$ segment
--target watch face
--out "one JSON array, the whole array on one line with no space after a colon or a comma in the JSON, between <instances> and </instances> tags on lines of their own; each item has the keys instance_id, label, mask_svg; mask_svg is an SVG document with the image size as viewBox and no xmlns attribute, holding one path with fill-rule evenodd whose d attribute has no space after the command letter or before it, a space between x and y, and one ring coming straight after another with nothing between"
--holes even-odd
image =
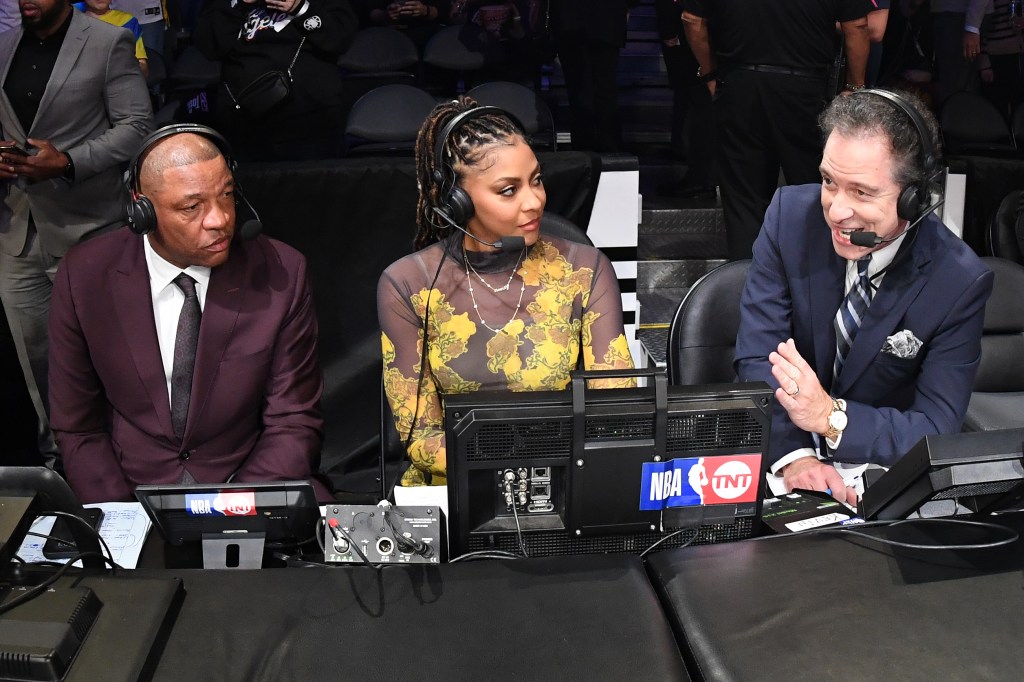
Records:
<instances>
[{"instance_id":1,"label":"watch face","mask_svg":"<svg viewBox=\"0 0 1024 682\"><path fill-rule=\"evenodd\" d=\"M831 413L828 420L829 426L838 431L842 431L846 428L848 421L847 416L845 412L836 410Z\"/></svg>"}]
</instances>

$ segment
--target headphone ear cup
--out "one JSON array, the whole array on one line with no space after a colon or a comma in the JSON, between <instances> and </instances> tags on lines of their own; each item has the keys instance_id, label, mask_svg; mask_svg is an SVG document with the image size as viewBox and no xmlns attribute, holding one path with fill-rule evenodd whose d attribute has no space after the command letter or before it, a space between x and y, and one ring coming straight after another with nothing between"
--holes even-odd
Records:
<instances>
[{"instance_id":1,"label":"headphone ear cup","mask_svg":"<svg viewBox=\"0 0 1024 682\"><path fill-rule=\"evenodd\" d=\"M920 192L918 187L911 186L904 189L899 196L897 203L897 214L899 218L910 221L916 220L921 210Z\"/></svg>"},{"instance_id":2,"label":"headphone ear cup","mask_svg":"<svg viewBox=\"0 0 1024 682\"><path fill-rule=\"evenodd\" d=\"M131 231L136 234L144 235L152 231L156 226L156 212L150 200L144 196L138 196L132 193L127 200L125 206L125 214L126 220Z\"/></svg>"},{"instance_id":3,"label":"headphone ear cup","mask_svg":"<svg viewBox=\"0 0 1024 682\"><path fill-rule=\"evenodd\" d=\"M447 199L444 209L453 222L460 226L465 227L468 222L475 213L475 208L471 198L461 187L456 186L451 191Z\"/></svg>"}]
</instances>

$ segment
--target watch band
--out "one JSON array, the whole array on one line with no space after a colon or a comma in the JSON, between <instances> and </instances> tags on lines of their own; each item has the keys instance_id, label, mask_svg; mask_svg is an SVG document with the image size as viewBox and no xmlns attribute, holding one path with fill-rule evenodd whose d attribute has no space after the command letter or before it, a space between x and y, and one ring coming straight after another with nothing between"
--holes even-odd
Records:
<instances>
[{"instance_id":1,"label":"watch band","mask_svg":"<svg viewBox=\"0 0 1024 682\"><path fill-rule=\"evenodd\" d=\"M843 431L832 426L831 419L832 414L838 411L845 414L846 410L846 405L844 400L833 398L832 399L832 410L828 417L828 427L822 435L827 441L835 441L839 435L843 434Z\"/></svg>"}]
</instances>

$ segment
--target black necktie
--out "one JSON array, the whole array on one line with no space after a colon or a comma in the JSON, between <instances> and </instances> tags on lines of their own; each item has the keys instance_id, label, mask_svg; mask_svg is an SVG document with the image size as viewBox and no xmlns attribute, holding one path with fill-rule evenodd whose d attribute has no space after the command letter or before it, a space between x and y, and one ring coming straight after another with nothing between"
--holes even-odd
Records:
<instances>
[{"instance_id":1,"label":"black necktie","mask_svg":"<svg viewBox=\"0 0 1024 682\"><path fill-rule=\"evenodd\" d=\"M179 316L175 340L171 382L171 415L174 432L179 440L183 437L189 406L201 317L201 311L195 287L195 279L182 272L173 281L184 294L185 298Z\"/></svg>"}]
</instances>

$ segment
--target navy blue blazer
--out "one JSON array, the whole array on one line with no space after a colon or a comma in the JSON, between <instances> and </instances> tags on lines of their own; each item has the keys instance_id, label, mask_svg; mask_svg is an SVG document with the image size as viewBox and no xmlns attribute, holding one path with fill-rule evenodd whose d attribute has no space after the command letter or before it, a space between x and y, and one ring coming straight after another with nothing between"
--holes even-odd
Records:
<instances>
[{"instance_id":1,"label":"navy blue blazer","mask_svg":"<svg viewBox=\"0 0 1024 682\"><path fill-rule=\"evenodd\" d=\"M844 296L846 261L835 252L820 201L820 184L783 187L774 196L753 249L753 260L742 297L735 366L740 381L764 381L778 389L767 355L790 336L803 357L816 372L819 382L833 397L846 399L849 424L833 457L840 462L891 465L926 434L960 432L979 361L984 308L993 286L993 275L966 244L930 215L902 243L908 254L901 254L884 276L834 387L832 375L837 343L832 321ZM774 405L768 459L771 463L801 447L813 447L812 435L794 426L782 406ZM909 329L923 344L915 358L898 358L882 350L888 336Z\"/></svg>"}]
</instances>

